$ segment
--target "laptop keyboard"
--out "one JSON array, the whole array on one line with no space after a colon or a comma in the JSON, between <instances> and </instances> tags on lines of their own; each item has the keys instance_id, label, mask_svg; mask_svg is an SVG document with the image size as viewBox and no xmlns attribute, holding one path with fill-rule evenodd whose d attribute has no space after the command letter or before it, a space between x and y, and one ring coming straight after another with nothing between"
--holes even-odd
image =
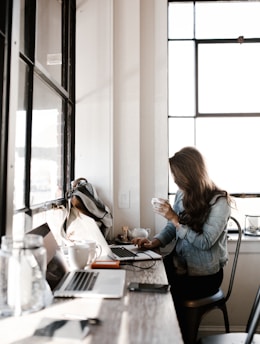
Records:
<instances>
[{"instance_id":1,"label":"laptop keyboard","mask_svg":"<svg viewBox=\"0 0 260 344\"><path fill-rule=\"evenodd\" d=\"M98 272L79 271L75 271L73 277L67 286L66 286L65 290L72 290L79 291L92 290L96 281L98 276Z\"/></svg>"},{"instance_id":2,"label":"laptop keyboard","mask_svg":"<svg viewBox=\"0 0 260 344\"><path fill-rule=\"evenodd\" d=\"M135 253L129 250L124 247L111 247L112 252L117 255L117 256L122 258L129 257L135 257L136 255Z\"/></svg>"}]
</instances>

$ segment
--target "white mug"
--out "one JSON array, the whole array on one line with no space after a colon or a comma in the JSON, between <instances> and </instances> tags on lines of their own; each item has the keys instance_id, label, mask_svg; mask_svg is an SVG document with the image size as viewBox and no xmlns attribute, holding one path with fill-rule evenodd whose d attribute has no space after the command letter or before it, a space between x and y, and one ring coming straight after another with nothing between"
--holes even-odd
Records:
<instances>
[{"instance_id":1,"label":"white mug","mask_svg":"<svg viewBox=\"0 0 260 344\"><path fill-rule=\"evenodd\" d=\"M101 256L102 251L102 247L94 240L83 240L79 242L82 243L89 245L89 254L87 266L91 264Z\"/></svg>"},{"instance_id":2,"label":"white mug","mask_svg":"<svg viewBox=\"0 0 260 344\"><path fill-rule=\"evenodd\" d=\"M90 255L90 248L88 244L84 243L74 243L74 244L68 247L68 254L69 264L71 268L75 270L78 269L84 269L88 264L89 259Z\"/></svg>"},{"instance_id":3,"label":"white mug","mask_svg":"<svg viewBox=\"0 0 260 344\"><path fill-rule=\"evenodd\" d=\"M160 208L161 205L169 202L168 200L160 198L152 198L151 202L154 209L156 209Z\"/></svg>"}]
</instances>

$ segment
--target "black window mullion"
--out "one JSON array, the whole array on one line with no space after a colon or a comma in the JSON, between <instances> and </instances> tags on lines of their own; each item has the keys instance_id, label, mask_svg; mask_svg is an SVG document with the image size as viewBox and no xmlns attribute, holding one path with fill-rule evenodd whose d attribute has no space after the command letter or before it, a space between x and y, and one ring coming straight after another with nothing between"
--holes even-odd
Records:
<instances>
[{"instance_id":1,"label":"black window mullion","mask_svg":"<svg viewBox=\"0 0 260 344\"><path fill-rule=\"evenodd\" d=\"M1 22L4 26L4 32L1 32L4 42L2 49L2 64L0 70L0 77L3 83L1 88L2 92L1 96L0 123L1 134L0 141L1 139L0 156L0 224L0 234L1 236L5 234L6 222L6 217L7 183L6 185L7 177L8 134L9 110L10 86L10 69L11 47L12 9L12 1L2 0L5 4L1 3L1 7L4 11L5 20ZM5 76L5 83L4 80L4 74Z\"/></svg>"},{"instance_id":2,"label":"black window mullion","mask_svg":"<svg viewBox=\"0 0 260 344\"><path fill-rule=\"evenodd\" d=\"M66 189L68 190L70 187L70 181L74 179L74 172L75 150L75 71L75 54L76 48L75 44L76 28L76 0L71 0L69 8L69 26L68 49L68 62L70 66L68 73L68 80L69 84L68 89L70 97L70 103L67 108L67 119L66 123L68 124L66 137L68 141L66 145L67 149L67 155L66 155L68 159L67 163L70 167L70 171L68 171L66 178Z\"/></svg>"},{"instance_id":3,"label":"black window mullion","mask_svg":"<svg viewBox=\"0 0 260 344\"><path fill-rule=\"evenodd\" d=\"M199 95L198 92L198 43L195 39L195 49L194 53L195 63L195 95L195 118L197 117L198 113L198 99Z\"/></svg>"},{"instance_id":4,"label":"black window mullion","mask_svg":"<svg viewBox=\"0 0 260 344\"><path fill-rule=\"evenodd\" d=\"M24 5L24 52L20 53L20 57L27 66L25 79L26 81L26 85L24 85L25 99L26 122L25 149L25 171L24 191L25 189L24 200L25 210L27 214L31 214L30 209L30 183L31 155L31 149L32 127L32 120L33 98L33 90L35 51L35 41L36 19L36 0L25 0Z\"/></svg>"},{"instance_id":5,"label":"black window mullion","mask_svg":"<svg viewBox=\"0 0 260 344\"><path fill-rule=\"evenodd\" d=\"M31 177L30 179L31 173L31 151L32 129L32 122L33 100L33 83L34 77L33 66L30 66L27 74L26 77L28 81L27 96L28 104L27 102L26 117L26 129L25 162L25 206L27 210L27 212L30 208L30 183Z\"/></svg>"},{"instance_id":6,"label":"black window mullion","mask_svg":"<svg viewBox=\"0 0 260 344\"><path fill-rule=\"evenodd\" d=\"M36 0L25 0L25 19L24 17L25 25L24 30L25 54L30 60L34 61L35 45L35 29L36 17L35 19L36 11Z\"/></svg>"},{"instance_id":7,"label":"black window mullion","mask_svg":"<svg viewBox=\"0 0 260 344\"><path fill-rule=\"evenodd\" d=\"M68 62L67 64L68 58L68 43L67 45L69 35L68 31L69 19L69 12L68 7L64 1L63 0L62 9L62 38L63 36L62 43L62 85L66 91L67 89L68 91Z\"/></svg>"}]
</instances>

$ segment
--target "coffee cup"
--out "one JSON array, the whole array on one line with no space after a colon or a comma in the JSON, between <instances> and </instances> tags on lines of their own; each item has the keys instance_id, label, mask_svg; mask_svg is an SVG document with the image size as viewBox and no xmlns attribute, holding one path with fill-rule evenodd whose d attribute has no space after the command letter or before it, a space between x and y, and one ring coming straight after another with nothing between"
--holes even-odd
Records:
<instances>
[{"instance_id":1,"label":"coffee cup","mask_svg":"<svg viewBox=\"0 0 260 344\"><path fill-rule=\"evenodd\" d=\"M91 264L101 256L102 250L101 245L100 245L94 240L85 240L81 242L89 246L89 255L87 265L89 265Z\"/></svg>"},{"instance_id":2,"label":"coffee cup","mask_svg":"<svg viewBox=\"0 0 260 344\"><path fill-rule=\"evenodd\" d=\"M159 208L160 206L161 205L166 203L167 202L169 201L161 198L152 198L151 202L154 208Z\"/></svg>"},{"instance_id":3,"label":"coffee cup","mask_svg":"<svg viewBox=\"0 0 260 344\"><path fill-rule=\"evenodd\" d=\"M74 243L74 244L68 247L68 258L70 267L74 270L79 269L84 269L88 264L89 259L90 255L90 248L88 244L84 243Z\"/></svg>"}]
</instances>

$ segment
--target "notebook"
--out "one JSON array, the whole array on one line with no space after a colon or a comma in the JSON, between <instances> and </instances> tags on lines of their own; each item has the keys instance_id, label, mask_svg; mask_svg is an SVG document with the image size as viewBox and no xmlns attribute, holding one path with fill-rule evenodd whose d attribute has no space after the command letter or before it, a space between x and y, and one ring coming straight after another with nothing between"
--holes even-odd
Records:
<instances>
[{"instance_id":1,"label":"notebook","mask_svg":"<svg viewBox=\"0 0 260 344\"><path fill-rule=\"evenodd\" d=\"M78 297L121 298L123 295L126 275L126 271L122 269L94 269L70 271L64 256L60 251L56 241L47 223L40 226L29 232L29 233L42 235L47 253L47 267L46 278L52 290L54 297L70 297L68 298Z\"/></svg>"}]
</instances>

